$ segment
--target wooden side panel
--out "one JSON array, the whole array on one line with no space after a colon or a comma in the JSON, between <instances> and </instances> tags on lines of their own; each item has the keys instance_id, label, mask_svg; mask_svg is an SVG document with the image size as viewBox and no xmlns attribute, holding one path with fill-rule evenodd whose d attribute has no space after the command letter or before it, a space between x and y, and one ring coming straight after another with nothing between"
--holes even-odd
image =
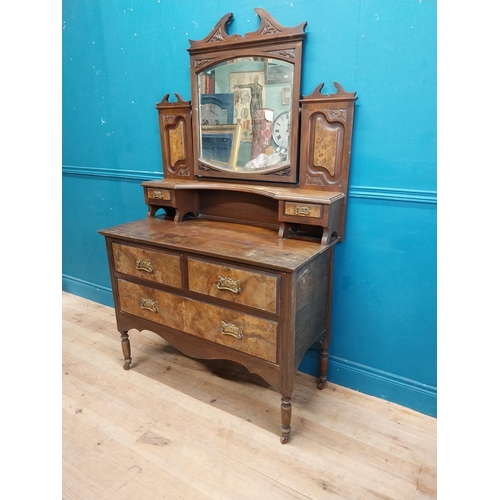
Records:
<instances>
[{"instance_id":1,"label":"wooden side panel","mask_svg":"<svg viewBox=\"0 0 500 500\"><path fill-rule=\"evenodd\" d=\"M331 266L329 259L333 257L330 251L322 254L299 270L296 276L297 303L296 310L295 357L296 369L305 353L325 332L329 336L329 324L331 312L330 296Z\"/></svg>"},{"instance_id":2,"label":"wooden side panel","mask_svg":"<svg viewBox=\"0 0 500 500\"><path fill-rule=\"evenodd\" d=\"M151 250L147 250L116 243L112 244L116 272L122 273L179 288L181 287L181 269L180 256L163 252L158 252Z\"/></svg>"},{"instance_id":3,"label":"wooden side panel","mask_svg":"<svg viewBox=\"0 0 500 500\"><path fill-rule=\"evenodd\" d=\"M301 100L301 132L300 171L300 187L310 190L319 190L341 192L345 195L338 220L333 221L329 217L328 232L331 236L334 227L341 242L344 237L344 233L350 164L354 113L355 93L346 92L336 81L334 84L338 93L329 95L321 94L322 84L310 95Z\"/></svg>"},{"instance_id":4,"label":"wooden side panel","mask_svg":"<svg viewBox=\"0 0 500 500\"><path fill-rule=\"evenodd\" d=\"M252 307L273 313L277 313L277 296L279 277L275 275L246 270L229 266L217 264L190 258L188 262L188 271L189 289L193 291L232 302Z\"/></svg>"},{"instance_id":5,"label":"wooden side panel","mask_svg":"<svg viewBox=\"0 0 500 500\"><path fill-rule=\"evenodd\" d=\"M303 108L303 129L306 145L301 156L301 176L305 187L309 189L320 188L326 188L331 189L336 187L343 191L344 185L343 181L348 181L345 172L349 167L345 160L347 142L346 144L347 110L346 103L338 103L304 103Z\"/></svg>"},{"instance_id":6,"label":"wooden side panel","mask_svg":"<svg viewBox=\"0 0 500 500\"><path fill-rule=\"evenodd\" d=\"M165 178L172 178L193 179L193 162L191 120L191 107L190 102L184 101L177 95L177 102L168 102L169 95L167 94L161 102L157 106L159 117L160 134L162 150L162 157L164 174Z\"/></svg>"}]
</instances>

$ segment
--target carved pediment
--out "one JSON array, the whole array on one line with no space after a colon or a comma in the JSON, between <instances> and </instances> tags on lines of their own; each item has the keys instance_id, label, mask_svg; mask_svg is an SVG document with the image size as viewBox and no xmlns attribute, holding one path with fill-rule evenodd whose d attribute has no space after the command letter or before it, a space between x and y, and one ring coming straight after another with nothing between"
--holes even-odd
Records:
<instances>
[{"instance_id":1,"label":"carved pediment","mask_svg":"<svg viewBox=\"0 0 500 500\"><path fill-rule=\"evenodd\" d=\"M156 106L157 109L166 108L170 108L182 106L183 107L187 105L188 106L189 106L191 102L183 100L181 96L177 93L174 93L178 101L172 102L169 101L170 94L168 92Z\"/></svg>"},{"instance_id":2,"label":"carved pediment","mask_svg":"<svg viewBox=\"0 0 500 500\"><path fill-rule=\"evenodd\" d=\"M215 26L207 37L201 40L189 40L190 46L188 50L191 54L207 50L207 45L213 45L213 50L217 50L235 45L250 45L254 43L266 43L266 38L272 39L274 43L282 37L287 40L292 40L296 38L303 38L305 34L306 21L297 26L293 27L286 27L277 22L267 11L261 8L256 8L255 10L260 19L260 26L256 31L248 33L242 36L238 34L229 35L226 29L233 18L233 14L229 13L222 17ZM291 57L289 53L284 57Z\"/></svg>"},{"instance_id":3,"label":"carved pediment","mask_svg":"<svg viewBox=\"0 0 500 500\"><path fill-rule=\"evenodd\" d=\"M313 92L309 95L304 97L303 99L312 100L319 100L327 98L329 100L357 100L356 95L356 91L351 93L346 91L338 82L333 82L335 87L338 91L334 94L322 94L321 91L324 87L324 83L319 84Z\"/></svg>"}]
</instances>

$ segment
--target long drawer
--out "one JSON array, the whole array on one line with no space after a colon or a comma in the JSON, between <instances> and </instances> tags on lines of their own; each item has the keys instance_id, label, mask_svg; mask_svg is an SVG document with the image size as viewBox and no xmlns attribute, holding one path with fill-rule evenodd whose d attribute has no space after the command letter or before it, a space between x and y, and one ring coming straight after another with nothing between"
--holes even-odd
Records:
<instances>
[{"instance_id":1,"label":"long drawer","mask_svg":"<svg viewBox=\"0 0 500 500\"><path fill-rule=\"evenodd\" d=\"M138 316L165 326L202 338L275 363L276 359L277 322L242 313L174 294L131 283L125 280L119 279L118 284L121 311Z\"/></svg>"},{"instance_id":2,"label":"long drawer","mask_svg":"<svg viewBox=\"0 0 500 500\"><path fill-rule=\"evenodd\" d=\"M236 303L249 306L273 313L277 312L279 276L267 273L251 271L192 258L188 258L188 278L190 290Z\"/></svg>"},{"instance_id":3,"label":"long drawer","mask_svg":"<svg viewBox=\"0 0 500 500\"><path fill-rule=\"evenodd\" d=\"M151 250L147 250L117 243L113 243L113 253L116 271L121 273L180 288L181 286L181 264L179 255Z\"/></svg>"}]
</instances>

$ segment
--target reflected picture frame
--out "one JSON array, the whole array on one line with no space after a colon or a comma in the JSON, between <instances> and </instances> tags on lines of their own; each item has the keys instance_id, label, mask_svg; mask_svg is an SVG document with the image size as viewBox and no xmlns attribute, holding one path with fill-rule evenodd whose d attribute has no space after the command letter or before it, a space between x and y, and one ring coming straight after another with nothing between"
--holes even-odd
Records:
<instances>
[{"instance_id":1,"label":"reflected picture frame","mask_svg":"<svg viewBox=\"0 0 500 500\"><path fill-rule=\"evenodd\" d=\"M246 71L231 72L229 76L229 90L234 96L234 121L241 124L242 130L241 142L252 142L252 131L253 129L251 107L252 95L251 87L254 81L255 77L258 77L258 82L262 87L261 92L262 106L263 108L266 101L265 71L259 70Z\"/></svg>"},{"instance_id":2,"label":"reflected picture frame","mask_svg":"<svg viewBox=\"0 0 500 500\"><path fill-rule=\"evenodd\" d=\"M266 59L264 68L265 78L265 84L290 84L293 80L293 70L290 68L285 68L280 60Z\"/></svg>"},{"instance_id":3,"label":"reflected picture frame","mask_svg":"<svg viewBox=\"0 0 500 500\"><path fill-rule=\"evenodd\" d=\"M211 164L215 166L219 163L224 163L228 165L232 168L236 168L237 164L241 140L241 131L242 129L240 124L225 124L221 125L205 125L201 126L201 142L200 147L201 151L200 160L210 165Z\"/></svg>"}]
</instances>

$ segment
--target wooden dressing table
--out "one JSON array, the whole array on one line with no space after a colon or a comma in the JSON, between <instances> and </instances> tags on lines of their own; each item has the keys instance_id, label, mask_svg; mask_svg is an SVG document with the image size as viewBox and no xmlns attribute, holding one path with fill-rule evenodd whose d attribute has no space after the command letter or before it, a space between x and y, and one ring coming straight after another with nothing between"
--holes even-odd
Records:
<instances>
[{"instance_id":1,"label":"wooden dressing table","mask_svg":"<svg viewBox=\"0 0 500 500\"><path fill-rule=\"evenodd\" d=\"M243 36L227 34L226 28L233 14L226 14L203 41L190 41L192 101L185 101L176 93L177 102L170 102L168 94L158 105L164 179L143 182L147 218L99 231L106 239L118 330L121 334L125 370L132 364L129 330L152 330L188 356L205 359L226 359L238 362L267 381L281 392L281 443L289 442L291 429L291 403L295 374L306 351L315 343L320 342L320 389L325 388L331 325L332 280L335 244L343 240L355 94L346 92L336 82L337 94L323 96L320 85L312 94L301 99L300 88L302 47L306 23L292 28L283 27L263 9L255 9L262 22L258 30ZM243 103L245 90L249 99Z\"/></svg>"}]
</instances>

